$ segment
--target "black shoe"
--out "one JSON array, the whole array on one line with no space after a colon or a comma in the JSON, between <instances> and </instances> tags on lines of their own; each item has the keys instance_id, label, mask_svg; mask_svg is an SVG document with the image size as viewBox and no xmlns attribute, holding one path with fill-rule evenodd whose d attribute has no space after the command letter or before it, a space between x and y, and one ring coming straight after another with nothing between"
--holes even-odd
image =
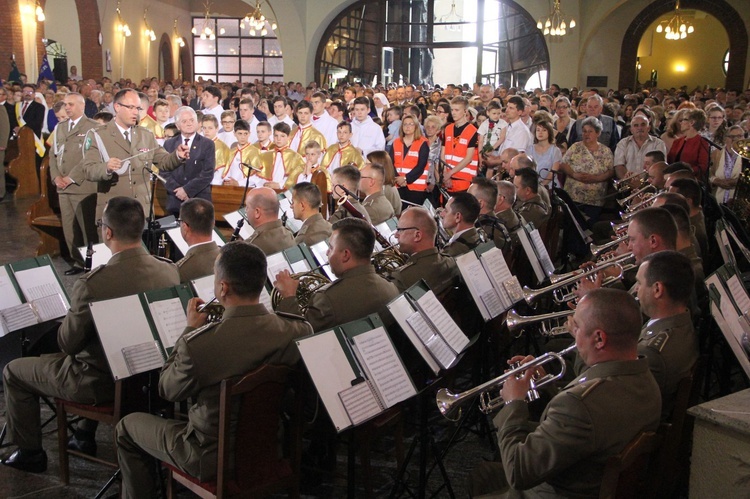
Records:
<instances>
[{"instance_id":1,"label":"black shoe","mask_svg":"<svg viewBox=\"0 0 750 499\"><path fill-rule=\"evenodd\" d=\"M26 450L18 449L8 457L2 460L2 464L13 468L32 473L44 473L47 469L47 456L45 450Z\"/></svg>"},{"instance_id":2,"label":"black shoe","mask_svg":"<svg viewBox=\"0 0 750 499\"><path fill-rule=\"evenodd\" d=\"M80 267L76 267L74 266L64 272L65 275L69 276L76 275L80 273L84 272L84 269Z\"/></svg>"},{"instance_id":3,"label":"black shoe","mask_svg":"<svg viewBox=\"0 0 750 499\"><path fill-rule=\"evenodd\" d=\"M97 450L97 446L95 438L81 435L77 432L71 436L68 441L67 446L69 450L77 451L90 456L96 456Z\"/></svg>"}]
</instances>

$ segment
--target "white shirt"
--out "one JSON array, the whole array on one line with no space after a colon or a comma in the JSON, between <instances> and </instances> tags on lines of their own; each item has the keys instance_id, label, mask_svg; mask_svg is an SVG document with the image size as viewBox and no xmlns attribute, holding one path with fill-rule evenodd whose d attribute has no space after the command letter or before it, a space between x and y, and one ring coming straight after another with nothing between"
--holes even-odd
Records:
<instances>
[{"instance_id":1,"label":"white shirt","mask_svg":"<svg viewBox=\"0 0 750 499\"><path fill-rule=\"evenodd\" d=\"M325 137L326 143L330 145L338 143L337 132L337 127L339 122L331 116L328 112L324 111L320 117L313 116L312 121L313 127Z\"/></svg>"},{"instance_id":2,"label":"white shirt","mask_svg":"<svg viewBox=\"0 0 750 499\"><path fill-rule=\"evenodd\" d=\"M512 148L516 149L520 152L527 152L533 145L533 139L529 129L520 119L508 125L505 140L498 150L498 153L502 153L505 149Z\"/></svg>"},{"instance_id":3,"label":"white shirt","mask_svg":"<svg viewBox=\"0 0 750 499\"><path fill-rule=\"evenodd\" d=\"M474 227L470 227L468 228L460 231L453 234L447 244L450 244L456 241L461 235L469 230Z\"/></svg>"},{"instance_id":4,"label":"white shirt","mask_svg":"<svg viewBox=\"0 0 750 499\"><path fill-rule=\"evenodd\" d=\"M287 116L283 117L285 118L281 120L279 120L275 115L268 119L268 121L272 128L274 126L281 121L282 122L287 123L292 128L295 124L291 117ZM256 139L257 141L257 137L256 135Z\"/></svg>"},{"instance_id":5,"label":"white shirt","mask_svg":"<svg viewBox=\"0 0 750 499\"><path fill-rule=\"evenodd\" d=\"M653 151L661 151L666 156L667 153L665 143L659 138L649 135L640 148L636 143L633 136L629 136L619 142L616 147L614 157L614 166L625 165L628 171L638 173L643 172L643 162L647 153Z\"/></svg>"},{"instance_id":6,"label":"white shirt","mask_svg":"<svg viewBox=\"0 0 750 499\"><path fill-rule=\"evenodd\" d=\"M351 123L353 132L351 142L353 146L361 150L365 158L370 152L375 151L385 150L385 137L381 128L368 116L365 121L361 122L355 118Z\"/></svg>"},{"instance_id":7,"label":"white shirt","mask_svg":"<svg viewBox=\"0 0 750 499\"><path fill-rule=\"evenodd\" d=\"M232 148L237 142L236 138L233 132L228 132L224 130L217 133L218 139L225 143L228 147Z\"/></svg>"},{"instance_id":8,"label":"white shirt","mask_svg":"<svg viewBox=\"0 0 750 499\"><path fill-rule=\"evenodd\" d=\"M196 135L195 132L193 135L189 137L185 137L184 135L180 135L180 140L181 140L180 144L185 144L186 139L188 148L191 148Z\"/></svg>"},{"instance_id":9,"label":"white shirt","mask_svg":"<svg viewBox=\"0 0 750 499\"><path fill-rule=\"evenodd\" d=\"M202 110L203 114L210 114L214 115L217 119L217 120L221 125L221 115L224 111L223 107L219 104L212 108L207 108Z\"/></svg>"}]
</instances>

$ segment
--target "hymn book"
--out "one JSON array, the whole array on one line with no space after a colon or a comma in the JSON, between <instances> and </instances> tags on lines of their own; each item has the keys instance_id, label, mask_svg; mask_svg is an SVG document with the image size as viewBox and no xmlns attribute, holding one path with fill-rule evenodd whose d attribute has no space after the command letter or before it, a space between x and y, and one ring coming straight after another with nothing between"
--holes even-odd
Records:
<instances>
[{"instance_id":1,"label":"hymn book","mask_svg":"<svg viewBox=\"0 0 750 499\"><path fill-rule=\"evenodd\" d=\"M376 416L391 407L417 394L414 384L379 317L375 313L363 319L355 321L297 340L297 345L303 360L337 432L356 426Z\"/></svg>"},{"instance_id":2,"label":"hymn book","mask_svg":"<svg viewBox=\"0 0 750 499\"><path fill-rule=\"evenodd\" d=\"M161 368L187 325L187 316L186 311L188 302L194 295L187 283L174 287L89 303L100 340L115 380L122 379L139 373Z\"/></svg>"}]
</instances>

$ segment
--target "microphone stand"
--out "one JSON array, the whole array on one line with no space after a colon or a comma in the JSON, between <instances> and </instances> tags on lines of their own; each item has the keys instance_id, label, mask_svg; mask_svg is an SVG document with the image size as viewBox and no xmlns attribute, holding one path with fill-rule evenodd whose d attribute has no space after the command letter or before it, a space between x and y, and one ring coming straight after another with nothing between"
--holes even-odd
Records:
<instances>
[{"instance_id":1,"label":"microphone stand","mask_svg":"<svg viewBox=\"0 0 750 499\"><path fill-rule=\"evenodd\" d=\"M251 164L240 162L241 166L248 168L248 173L246 177L245 187L241 201L238 209L241 210L244 206L245 201L247 194L249 190L249 182L251 171L262 172L262 169L256 167Z\"/></svg>"},{"instance_id":2,"label":"microphone stand","mask_svg":"<svg viewBox=\"0 0 750 499\"><path fill-rule=\"evenodd\" d=\"M154 207L155 203L155 191L159 175L144 165L144 169L150 173L151 194L149 204L149 214L147 220L147 224L146 245L151 254L157 254L156 241L157 239L156 234L157 230L161 227L159 222L155 218L155 211Z\"/></svg>"}]
</instances>

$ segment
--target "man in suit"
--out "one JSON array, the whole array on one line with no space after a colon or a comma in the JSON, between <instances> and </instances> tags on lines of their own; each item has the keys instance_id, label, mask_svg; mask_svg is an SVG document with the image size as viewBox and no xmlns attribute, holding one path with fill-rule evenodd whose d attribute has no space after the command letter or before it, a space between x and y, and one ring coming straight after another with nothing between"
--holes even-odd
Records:
<instances>
[{"instance_id":1,"label":"man in suit","mask_svg":"<svg viewBox=\"0 0 750 499\"><path fill-rule=\"evenodd\" d=\"M304 316L317 332L376 313L385 311L386 304L399 294L398 287L377 274L370 262L375 242L374 229L364 220L351 217L335 222L329 244L328 256L331 269L338 279L334 282L324 286L313 293L304 312ZM292 278L288 271L282 271L276 277L275 286L283 298L278 307L279 311L300 314L301 310L296 298L299 281Z\"/></svg>"},{"instance_id":2,"label":"man in suit","mask_svg":"<svg viewBox=\"0 0 750 499\"><path fill-rule=\"evenodd\" d=\"M64 121L55 128L50 153L50 176L57 189L65 240L73 263L65 275L72 275L83 271L83 261L77 249L78 246L86 246L89 242L96 243L98 239L95 225L96 195L97 184L86 180L83 164L83 146L87 131L100 125L84 115L84 99L79 93L68 93L64 100L68 121Z\"/></svg>"},{"instance_id":3,"label":"man in suit","mask_svg":"<svg viewBox=\"0 0 750 499\"><path fill-rule=\"evenodd\" d=\"M254 233L245 241L257 246L268 256L279 252L295 245L294 237L291 231L284 226L279 218L279 201L277 195L271 188L259 187L250 190L246 197L245 206L248 223L253 227Z\"/></svg>"},{"instance_id":4,"label":"man in suit","mask_svg":"<svg viewBox=\"0 0 750 499\"><path fill-rule=\"evenodd\" d=\"M113 255L106 265L101 265L75 282L71 296L71 307L58 330L58 343L63 353L48 356L19 358L7 364L3 372L9 436L19 448L1 462L5 465L30 472L45 472L47 465L46 453L42 448L42 437L40 423L39 396L57 397L82 404L103 404L112 401L114 394L114 381L89 308L91 302L127 296L146 291L165 288L179 284L179 274L175 265L166 260L149 255L142 245L141 235L146 220L141 204L129 197L114 197L106 205L101 222L101 238ZM95 436L96 422L83 420L68 444L93 455L96 451Z\"/></svg>"},{"instance_id":5,"label":"man in suit","mask_svg":"<svg viewBox=\"0 0 750 499\"><path fill-rule=\"evenodd\" d=\"M641 312L634 298L623 291L605 288L592 291L581 300L569 324L580 356L589 368L586 372L570 383L550 401L537 426L529 421L529 409L525 399L535 369L530 369L518 378L511 376L503 385L501 395L506 406L495 417L501 461L484 463L472 472L470 495L509 492L510 497L598 497L607 460L618 453L642 431L656 431L662 404L659 389L649 369L647 360L637 356L637 345L641 321ZM528 363L533 357L519 357L510 360Z\"/></svg>"},{"instance_id":6,"label":"man in suit","mask_svg":"<svg viewBox=\"0 0 750 499\"><path fill-rule=\"evenodd\" d=\"M308 247L320 242L329 238L332 232L331 224L323 218L320 212L322 202L322 198L320 190L316 185L309 182L302 182L295 185L292 189L292 208L295 219L299 220L304 223L296 235L294 240L295 244L305 243Z\"/></svg>"},{"instance_id":7,"label":"man in suit","mask_svg":"<svg viewBox=\"0 0 750 499\"><path fill-rule=\"evenodd\" d=\"M313 328L299 317L269 312L258 300L266 279L266 258L258 247L241 242L231 242L222 247L215 265L215 296L225 309L222 322L205 324L208 316L197 311L202 300L195 298L188 303L188 325L163 368L159 380L159 396L173 402L192 400L187 422L167 419L144 413L133 413L122 419L116 429L118 459L122 472L123 498L157 498L159 488L155 483L154 468L148 456L165 461L202 481L212 480L216 475L219 433L220 386L222 380L247 373L267 363L294 366L300 359L293 339L311 334Z\"/></svg>"},{"instance_id":8,"label":"man in suit","mask_svg":"<svg viewBox=\"0 0 750 499\"><path fill-rule=\"evenodd\" d=\"M12 91L8 95L8 91L4 87L0 87L0 104L5 108L8 115L8 119L10 124L10 130L15 131L18 126L15 110L15 104L11 103L8 99L10 96L12 99Z\"/></svg>"},{"instance_id":9,"label":"man in suit","mask_svg":"<svg viewBox=\"0 0 750 499\"><path fill-rule=\"evenodd\" d=\"M152 163L161 169L173 170L189 157L189 149L182 143L171 154L158 144L152 133L145 128L136 126L141 107L141 100L137 92L131 89L123 89L116 94L114 104L116 112L115 118L103 127L89 131L84 144L84 168L87 180L98 181L97 218L101 218L101 214L108 200L116 196L126 196L134 198L142 204L145 213L149 213L151 192L148 177L144 172Z\"/></svg>"},{"instance_id":10,"label":"man in suit","mask_svg":"<svg viewBox=\"0 0 750 499\"><path fill-rule=\"evenodd\" d=\"M45 115L45 110L44 106L34 101L36 89L35 85L28 83L23 85L22 90L22 102L16 103L15 116L17 120L17 126L13 129L17 133L21 126L27 126L33 131L37 138L41 139L42 133L42 128Z\"/></svg>"},{"instance_id":11,"label":"man in suit","mask_svg":"<svg viewBox=\"0 0 750 499\"><path fill-rule=\"evenodd\" d=\"M181 235L189 245L189 249L183 258L177 262L181 283L188 283L194 279L212 274L216 258L219 252L219 247L213 240L215 217L214 208L211 202L200 198L191 198L184 202L180 208L179 218Z\"/></svg>"},{"instance_id":12,"label":"man in suit","mask_svg":"<svg viewBox=\"0 0 750 499\"><path fill-rule=\"evenodd\" d=\"M212 140L206 138L196 133L199 125L195 111L187 105L178 109L175 115L175 122L181 133L165 142L164 149L169 152L175 151L180 144L189 147L188 159L182 163L173 171L165 173L167 195L168 193L167 211L176 215L180 210L180 204L191 198L201 198L211 202L211 183L214 174L215 158L215 146Z\"/></svg>"}]
</instances>

